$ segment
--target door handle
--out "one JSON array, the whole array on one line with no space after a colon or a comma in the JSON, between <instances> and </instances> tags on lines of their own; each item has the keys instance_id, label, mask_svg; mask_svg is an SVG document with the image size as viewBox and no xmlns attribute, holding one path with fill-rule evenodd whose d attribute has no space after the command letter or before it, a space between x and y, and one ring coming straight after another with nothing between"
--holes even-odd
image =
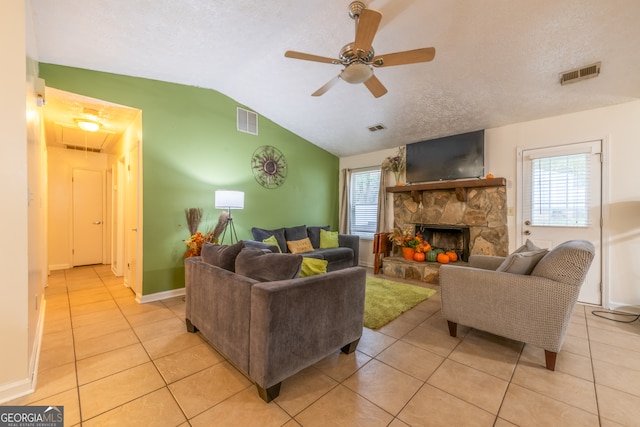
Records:
<instances>
[{"instance_id":1,"label":"door handle","mask_svg":"<svg viewBox=\"0 0 640 427\"><path fill-rule=\"evenodd\" d=\"M92 223L95 225L99 225L103 223L100 221L96 221Z\"/></svg>"},{"instance_id":2,"label":"door handle","mask_svg":"<svg viewBox=\"0 0 640 427\"><path fill-rule=\"evenodd\" d=\"M131 231L137 232L137 228L132 228Z\"/></svg>"}]
</instances>

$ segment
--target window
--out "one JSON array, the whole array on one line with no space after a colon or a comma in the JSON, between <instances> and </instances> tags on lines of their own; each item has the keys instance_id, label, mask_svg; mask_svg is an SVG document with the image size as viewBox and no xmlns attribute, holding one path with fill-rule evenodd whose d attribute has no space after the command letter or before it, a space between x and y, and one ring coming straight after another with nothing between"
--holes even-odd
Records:
<instances>
[{"instance_id":1,"label":"window","mask_svg":"<svg viewBox=\"0 0 640 427\"><path fill-rule=\"evenodd\" d=\"M357 235L363 238L373 239L376 230L377 220L378 198L380 179L380 168L369 168L365 169L354 170L351 175L350 202L350 234Z\"/></svg>"},{"instance_id":2,"label":"window","mask_svg":"<svg viewBox=\"0 0 640 427\"><path fill-rule=\"evenodd\" d=\"M590 153L578 154L532 159L532 166L531 217L532 225L541 226L563 226L584 227L590 224L589 212L590 202Z\"/></svg>"}]
</instances>

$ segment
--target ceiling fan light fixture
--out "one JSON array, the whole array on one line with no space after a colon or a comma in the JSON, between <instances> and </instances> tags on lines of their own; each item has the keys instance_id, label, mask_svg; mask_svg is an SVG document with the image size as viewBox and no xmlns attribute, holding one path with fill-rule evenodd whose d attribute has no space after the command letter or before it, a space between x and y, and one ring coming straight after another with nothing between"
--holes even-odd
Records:
<instances>
[{"instance_id":1,"label":"ceiling fan light fixture","mask_svg":"<svg viewBox=\"0 0 640 427\"><path fill-rule=\"evenodd\" d=\"M362 83L366 81L373 76L373 70L371 66L365 64L359 63L355 63L349 65L341 72L340 77L344 80L349 83L355 84Z\"/></svg>"},{"instance_id":2,"label":"ceiling fan light fixture","mask_svg":"<svg viewBox=\"0 0 640 427\"><path fill-rule=\"evenodd\" d=\"M97 122L89 120L83 119L75 119L77 125L83 130L89 132L95 132L99 130L101 126L101 124Z\"/></svg>"}]
</instances>

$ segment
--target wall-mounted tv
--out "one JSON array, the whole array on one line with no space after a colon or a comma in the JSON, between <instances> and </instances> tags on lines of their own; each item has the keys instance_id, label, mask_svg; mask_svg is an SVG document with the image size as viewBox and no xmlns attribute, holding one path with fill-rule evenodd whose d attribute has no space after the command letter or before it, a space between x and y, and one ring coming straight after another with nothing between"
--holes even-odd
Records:
<instances>
[{"instance_id":1,"label":"wall-mounted tv","mask_svg":"<svg viewBox=\"0 0 640 427\"><path fill-rule=\"evenodd\" d=\"M407 144L406 149L406 182L413 183L470 178L484 177L484 130L472 132Z\"/></svg>"}]
</instances>

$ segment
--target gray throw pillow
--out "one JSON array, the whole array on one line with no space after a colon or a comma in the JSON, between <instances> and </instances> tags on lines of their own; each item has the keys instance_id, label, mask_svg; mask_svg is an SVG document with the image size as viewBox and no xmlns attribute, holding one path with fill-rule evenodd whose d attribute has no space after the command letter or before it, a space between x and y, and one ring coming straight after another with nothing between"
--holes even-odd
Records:
<instances>
[{"instance_id":1,"label":"gray throw pillow","mask_svg":"<svg viewBox=\"0 0 640 427\"><path fill-rule=\"evenodd\" d=\"M238 255L236 259L235 272L240 275L262 282L266 282L284 280L296 278L300 273L302 262L302 256L294 254L266 253L258 249L252 248L244 248Z\"/></svg>"},{"instance_id":2,"label":"gray throw pillow","mask_svg":"<svg viewBox=\"0 0 640 427\"><path fill-rule=\"evenodd\" d=\"M309 238L314 249L318 249L320 246L320 230L330 231L330 226L326 225L328 226L311 226L307 227L307 234Z\"/></svg>"},{"instance_id":3,"label":"gray throw pillow","mask_svg":"<svg viewBox=\"0 0 640 427\"><path fill-rule=\"evenodd\" d=\"M535 251L513 253L508 256L496 270L499 272L505 272L514 274L529 275L541 259L548 253L548 249L540 249Z\"/></svg>"},{"instance_id":4,"label":"gray throw pillow","mask_svg":"<svg viewBox=\"0 0 640 427\"><path fill-rule=\"evenodd\" d=\"M288 241L295 241L304 239L308 237L307 232L307 228L305 224L300 226L292 227L288 227L284 229L285 235L285 239L288 243Z\"/></svg>"},{"instance_id":5,"label":"gray throw pillow","mask_svg":"<svg viewBox=\"0 0 640 427\"><path fill-rule=\"evenodd\" d=\"M201 256L203 261L210 264L224 269L233 272L235 271L235 264L236 258L244 246L243 241L240 241L232 245L219 245L207 242L202 246Z\"/></svg>"},{"instance_id":6,"label":"gray throw pillow","mask_svg":"<svg viewBox=\"0 0 640 427\"><path fill-rule=\"evenodd\" d=\"M538 247L529 239L527 239L524 245L523 245L514 251L514 253L518 253L536 251L541 249L543 249Z\"/></svg>"},{"instance_id":7,"label":"gray throw pillow","mask_svg":"<svg viewBox=\"0 0 640 427\"><path fill-rule=\"evenodd\" d=\"M275 236L281 251L284 253L288 252L285 236L285 229L283 228L270 230L254 227L251 229L254 240L261 242L270 237L271 236Z\"/></svg>"}]
</instances>

